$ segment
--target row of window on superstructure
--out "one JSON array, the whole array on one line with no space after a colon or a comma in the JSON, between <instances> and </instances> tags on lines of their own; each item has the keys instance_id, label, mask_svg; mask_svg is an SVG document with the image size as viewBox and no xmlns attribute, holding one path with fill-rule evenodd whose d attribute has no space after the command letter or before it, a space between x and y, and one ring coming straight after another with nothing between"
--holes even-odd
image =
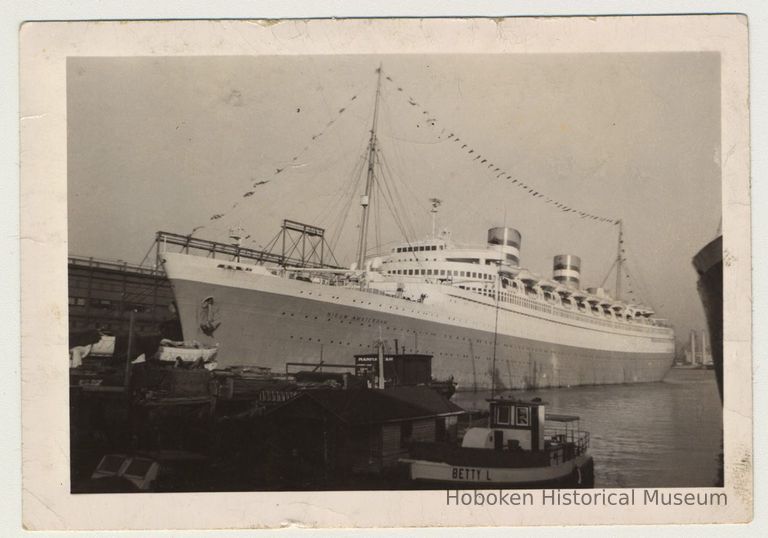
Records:
<instances>
[{"instance_id":1,"label":"row of window on superstructure","mask_svg":"<svg viewBox=\"0 0 768 538\"><path fill-rule=\"evenodd\" d=\"M396 248L396 252L414 252L443 250L445 245L422 245L418 246L398 247Z\"/></svg>"},{"instance_id":2,"label":"row of window on superstructure","mask_svg":"<svg viewBox=\"0 0 768 538\"><path fill-rule=\"evenodd\" d=\"M442 276L461 277L488 280L493 280L493 275L467 271L436 269L400 269L396 270L388 270L387 273L392 275L423 276Z\"/></svg>"}]
</instances>

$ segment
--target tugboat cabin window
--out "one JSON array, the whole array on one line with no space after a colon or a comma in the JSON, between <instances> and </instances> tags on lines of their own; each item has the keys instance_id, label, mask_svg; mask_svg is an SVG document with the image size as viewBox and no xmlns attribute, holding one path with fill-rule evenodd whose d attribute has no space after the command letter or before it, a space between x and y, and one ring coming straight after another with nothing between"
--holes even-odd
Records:
<instances>
[{"instance_id":1,"label":"tugboat cabin window","mask_svg":"<svg viewBox=\"0 0 768 538\"><path fill-rule=\"evenodd\" d=\"M496 407L496 424L510 424L511 415L511 411L509 406L505 405L500 405Z\"/></svg>"},{"instance_id":2,"label":"tugboat cabin window","mask_svg":"<svg viewBox=\"0 0 768 538\"><path fill-rule=\"evenodd\" d=\"M529 426L529 407L516 407L516 425L521 426Z\"/></svg>"}]
</instances>

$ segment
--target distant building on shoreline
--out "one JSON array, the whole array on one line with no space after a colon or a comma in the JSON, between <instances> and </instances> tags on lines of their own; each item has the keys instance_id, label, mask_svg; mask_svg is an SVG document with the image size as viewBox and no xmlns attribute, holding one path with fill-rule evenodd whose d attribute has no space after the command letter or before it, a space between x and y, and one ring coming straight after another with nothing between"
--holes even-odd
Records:
<instances>
[{"instance_id":1,"label":"distant building on shoreline","mask_svg":"<svg viewBox=\"0 0 768 538\"><path fill-rule=\"evenodd\" d=\"M711 348L708 331L703 330L701 331L691 330L689 341L683 346L675 361L677 366L697 366L708 367L713 365L713 360L711 352Z\"/></svg>"}]
</instances>

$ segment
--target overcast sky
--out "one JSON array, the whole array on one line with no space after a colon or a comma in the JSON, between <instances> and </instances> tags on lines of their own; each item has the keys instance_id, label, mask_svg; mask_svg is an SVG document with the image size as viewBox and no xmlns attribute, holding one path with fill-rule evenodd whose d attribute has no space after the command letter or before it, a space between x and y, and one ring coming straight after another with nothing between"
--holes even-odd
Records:
<instances>
[{"instance_id":1,"label":"overcast sky","mask_svg":"<svg viewBox=\"0 0 768 538\"><path fill-rule=\"evenodd\" d=\"M376 66L384 64L379 135L384 162L383 190L390 189L405 229L423 237L430 233L429 198L444 200L437 221L459 243L484 245L487 228L506 224L522 232L521 265L550 277L553 254L570 253L582 257L584 286L600 285L616 256L617 226L559 211L554 201L587 213L624 220L630 280L625 286L675 324L679 338L705 326L690 257L715 236L721 219L719 57L713 53L663 53L657 54L248 57L150 58L71 58L68 63L69 252L73 254L140 262L151 245L157 229L187 234L200 225L197 237L226 241L230 226L241 225L251 237L246 246L267 245L285 217L325 227L340 263L353 262L360 209L353 187L362 185L360 166L370 128L376 84ZM371 248L403 238L379 195L380 226L371 225ZM506 178L507 174L546 196L536 198ZM495 166L480 165L477 154Z\"/></svg>"}]
</instances>

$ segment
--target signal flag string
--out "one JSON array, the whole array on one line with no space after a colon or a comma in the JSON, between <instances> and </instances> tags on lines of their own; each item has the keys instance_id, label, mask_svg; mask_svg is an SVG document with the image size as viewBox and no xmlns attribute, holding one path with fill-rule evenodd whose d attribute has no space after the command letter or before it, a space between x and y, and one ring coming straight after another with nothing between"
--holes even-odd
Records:
<instances>
[{"instance_id":1,"label":"signal flag string","mask_svg":"<svg viewBox=\"0 0 768 538\"><path fill-rule=\"evenodd\" d=\"M242 194L239 200L235 201L226 212L213 213L208 220L209 222L218 221L226 217L230 212L238 207L243 201L254 196L257 188L269 183L282 173L300 158L310 147L324 136L328 131L341 117L358 97L356 93L348 99L324 125L321 129L313 134L309 142L303 147L301 151L291 157L290 164L275 168L274 172L270 174L268 179L260 179L252 182L247 191ZM205 228L204 224L194 228L190 235L201 229ZM297 113L301 110L297 108Z\"/></svg>"},{"instance_id":2,"label":"signal flag string","mask_svg":"<svg viewBox=\"0 0 768 538\"><path fill-rule=\"evenodd\" d=\"M581 218L615 225L619 224L619 219L598 215L585 211L579 210L546 195L534 187L526 184L509 173L502 167L495 164L474 149L455 132L449 132L446 139L453 142L458 150L472 157L472 162L482 165L499 179L503 177L513 184L527 192L532 198L539 199L564 213L573 213ZM421 105L411 96L406 93L402 86L396 84L392 77L388 75L384 79L393 85L398 93L404 94L409 105L420 110L422 115L427 116L427 123L432 127L437 127L438 119ZM443 132L448 129L443 128Z\"/></svg>"}]
</instances>

